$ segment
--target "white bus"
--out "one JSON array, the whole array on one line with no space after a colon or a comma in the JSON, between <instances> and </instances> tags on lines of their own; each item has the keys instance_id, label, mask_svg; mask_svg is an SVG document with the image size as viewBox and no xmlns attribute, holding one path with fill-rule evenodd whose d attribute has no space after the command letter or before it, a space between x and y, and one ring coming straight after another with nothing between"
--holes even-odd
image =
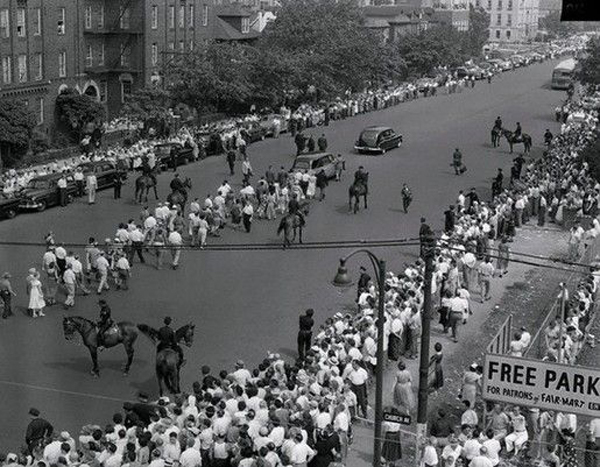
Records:
<instances>
[{"instance_id":1,"label":"white bus","mask_svg":"<svg viewBox=\"0 0 600 467\"><path fill-rule=\"evenodd\" d=\"M552 89L568 89L573 82L573 75L576 64L576 59L567 59L558 64L553 70L552 79L551 85Z\"/></svg>"}]
</instances>

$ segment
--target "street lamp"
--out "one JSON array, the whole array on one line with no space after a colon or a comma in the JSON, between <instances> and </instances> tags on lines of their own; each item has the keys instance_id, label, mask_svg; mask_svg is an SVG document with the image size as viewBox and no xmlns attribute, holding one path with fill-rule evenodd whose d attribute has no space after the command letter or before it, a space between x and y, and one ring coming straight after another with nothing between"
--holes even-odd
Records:
<instances>
[{"instance_id":1,"label":"street lamp","mask_svg":"<svg viewBox=\"0 0 600 467\"><path fill-rule=\"evenodd\" d=\"M337 287L347 287L353 283L345 265L347 260L356 254L363 253L368 256L373 266L378 286L377 345L376 385L375 406L375 419L374 450L373 467L381 467L382 439L383 399L383 390L384 336L384 325L385 319L384 310L385 276L386 262L380 259L370 251L366 249L359 249L340 259L338 270L333 280L333 285Z\"/></svg>"}]
</instances>

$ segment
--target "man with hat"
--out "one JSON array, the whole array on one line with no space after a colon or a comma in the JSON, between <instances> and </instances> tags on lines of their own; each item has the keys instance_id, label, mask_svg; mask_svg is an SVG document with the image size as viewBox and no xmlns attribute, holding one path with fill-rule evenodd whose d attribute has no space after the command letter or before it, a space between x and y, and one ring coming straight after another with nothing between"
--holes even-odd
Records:
<instances>
[{"instance_id":1,"label":"man with hat","mask_svg":"<svg viewBox=\"0 0 600 467\"><path fill-rule=\"evenodd\" d=\"M311 346L312 334L312 328L314 324L314 320L312 317L315 311L311 308L306 310L305 314L299 317L299 330L297 338L297 346L298 350L299 360L303 361L305 358L307 353Z\"/></svg>"},{"instance_id":2,"label":"man with hat","mask_svg":"<svg viewBox=\"0 0 600 467\"><path fill-rule=\"evenodd\" d=\"M169 348L174 350L178 353L179 359L179 367L183 366L185 362L182 349L178 344L175 332L170 326L172 321L171 317L166 316L163 321L164 326L159 329L158 334L158 338L159 342L157 346L157 352Z\"/></svg>"},{"instance_id":3,"label":"man with hat","mask_svg":"<svg viewBox=\"0 0 600 467\"><path fill-rule=\"evenodd\" d=\"M9 272L5 272L2 276L0 280L0 297L3 303L3 311L2 318L7 319L8 317L13 315L11 301L13 296L16 296L16 294L13 290L10 281L11 276Z\"/></svg>"},{"instance_id":4,"label":"man with hat","mask_svg":"<svg viewBox=\"0 0 600 467\"><path fill-rule=\"evenodd\" d=\"M111 309L108 304L103 298L97 302L100 307L99 318L97 325L98 330L97 333L98 350L101 351L104 349L104 334L114 323L111 317Z\"/></svg>"},{"instance_id":5,"label":"man with hat","mask_svg":"<svg viewBox=\"0 0 600 467\"><path fill-rule=\"evenodd\" d=\"M53 426L46 420L40 417L40 411L35 408L30 408L29 413L31 420L27 427L25 439L30 455L38 447L43 440L52 436L53 430Z\"/></svg>"},{"instance_id":6,"label":"man with hat","mask_svg":"<svg viewBox=\"0 0 600 467\"><path fill-rule=\"evenodd\" d=\"M359 269L360 273L357 285L357 302L363 292L368 290L369 284L371 280L371 276L366 272L366 268L361 265Z\"/></svg>"}]
</instances>

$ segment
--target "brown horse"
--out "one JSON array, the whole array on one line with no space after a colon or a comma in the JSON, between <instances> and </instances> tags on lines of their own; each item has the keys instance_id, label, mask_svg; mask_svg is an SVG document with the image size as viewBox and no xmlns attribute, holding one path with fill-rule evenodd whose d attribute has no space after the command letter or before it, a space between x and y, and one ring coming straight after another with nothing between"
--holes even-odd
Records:
<instances>
[{"instance_id":1,"label":"brown horse","mask_svg":"<svg viewBox=\"0 0 600 467\"><path fill-rule=\"evenodd\" d=\"M524 154L529 154L532 146L532 139L530 135L523 133L520 138L517 138L512 131L503 128L502 132L502 136L504 136L509 144L510 149L510 153L513 153L513 145L522 143L524 146Z\"/></svg>"},{"instance_id":2,"label":"brown horse","mask_svg":"<svg viewBox=\"0 0 600 467\"><path fill-rule=\"evenodd\" d=\"M494 126L491 131L491 142L493 147L495 148L499 146L500 144L502 134L502 130L496 126Z\"/></svg>"},{"instance_id":3,"label":"brown horse","mask_svg":"<svg viewBox=\"0 0 600 467\"><path fill-rule=\"evenodd\" d=\"M304 205L300 207L299 212L289 213L282 218L278 227L277 234L280 235L283 231L283 248L290 246L295 240L298 233L299 244L303 243L303 228L305 225L305 218L309 212L309 206L307 202Z\"/></svg>"},{"instance_id":4,"label":"brown horse","mask_svg":"<svg viewBox=\"0 0 600 467\"><path fill-rule=\"evenodd\" d=\"M98 339L98 329L96 323L86 318L78 316L65 316L63 319L63 331L66 340L71 341L75 337L75 333L79 333L82 339L83 344L88 348L91 356L93 365L91 373L95 378L100 376L97 355L97 351L99 346ZM122 344L125 348L127 355L127 361L123 368L124 375L128 375L134 356L134 344L138 335L135 324L128 322L119 322L110 327L104 334L102 342L104 347L109 348Z\"/></svg>"},{"instance_id":5,"label":"brown horse","mask_svg":"<svg viewBox=\"0 0 600 467\"><path fill-rule=\"evenodd\" d=\"M155 368L159 389L160 396L162 396L164 391L163 387L163 383L171 394L180 394L180 370L182 362L180 360L179 353L174 348L164 348L157 351ZM176 331L176 341L179 345L181 341L188 349L193 344L195 325L190 323L183 326ZM158 330L143 324L139 324L138 329L155 343L158 341Z\"/></svg>"},{"instance_id":6,"label":"brown horse","mask_svg":"<svg viewBox=\"0 0 600 467\"><path fill-rule=\"evenodd\" d=\"M188 194L187 190L192 190L192 182L190 178L186 177L183 181L184 190L179 190L173 191L167 196L167 200L170 205L176 205L180 206L182 214L184 211L185 207L188 198Z\"/></svg>"},{"instance_id":7,"label":"brown horse","mask_svg":"<svg viewBox=\"0 0 600 467\"><path fill-rule=\"evenodd\" d=\"M154 193L156 201L159 199L157 192L157 182L155 178L147 174L143 174L138 177L135 181L135 198L136 202L140 203L148 201L148 194L151 188Z\"/></svg>"},{"instance_id":8,"label":"brown horse","mask_svg":"<svg viewBox=\"0 0 600 467\"><path fill-rule=\"evenodd\" d=\"M364 176L364 181L360 179L355 180L353 184L349 188L349 210L354 212L355 215L360 208L360 197L363 197L364 204L364 208L367 209L368 207L367 203L368 191L368 172ZM354 198L354 205L351 203Z\"/></svg>"}]
</instances>

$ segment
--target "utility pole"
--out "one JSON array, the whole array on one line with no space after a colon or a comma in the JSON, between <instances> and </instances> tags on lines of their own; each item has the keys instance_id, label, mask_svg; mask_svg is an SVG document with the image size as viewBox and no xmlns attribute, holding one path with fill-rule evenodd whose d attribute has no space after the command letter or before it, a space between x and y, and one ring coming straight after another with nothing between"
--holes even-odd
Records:
<instances>
[{"instance_id":1,"label":"utility pole","mask_svg":"<svg viewBox=\"0 0 600 467\"><path fill-rule=\"evenodd\" d=\"M567 292L565 283L560 284L561 289L560 302L560 317L559 340L558 357L557 359L558 363L563 363L563 352L564 354L563 345L563 340L565 323L566 295Z\"/></svg>"},{"instance_id":2,"label":"utility pole","mask_svg":"<svg viewBox=\"0 0 600 467\"><path fill-rule=\"evenodd\" d=\"M374 450L374 460L373 465L377 467L381 466L382 442L383 402L383 374L385 358L384 349L384 330L385 318L384 307L386 263L384 260L377 261L379 270L378 278L379 282L378 293L378 309L377 332L377 353L376 376L375 413Z\"/></svg>"},{"instance_id":3,"label":"utility pole","mask_svg":"<svg viewBox=\"0 0 600 467\"><path fill-rule=\"evenodd\" d=\"M433 262L435 239L433 238L422 239L422 255L425 261L424 284L424 304L421 318L422 326L419 372L418 408L417 419L417 459L420 459L420 450L427 432L427 410L429 390L428 386L430 335L430 330L432 307L431 293L432 285Z\"/></svg>"}]
</instances>

